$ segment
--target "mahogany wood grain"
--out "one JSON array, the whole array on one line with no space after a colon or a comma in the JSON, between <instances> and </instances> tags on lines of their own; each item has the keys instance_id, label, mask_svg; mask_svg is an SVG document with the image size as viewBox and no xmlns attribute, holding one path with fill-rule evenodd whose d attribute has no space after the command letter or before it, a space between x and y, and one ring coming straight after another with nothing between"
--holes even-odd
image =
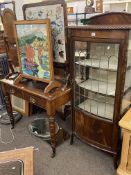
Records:
<instances>
[{"instance_id":1,"label":"mahogany wood grain","mask_svg":"<svg viewBox=\"0 0 131 175\"><path fill-rule=\"evenodd\" d=\"M113 124L112 122L100 121L102 120L96 117L91 117L91 115L89 114L84 113L77 109L75 111L75 131L77 135L88 143L92 144L90 145L95 145L97 147L102 148L102 149L112 153L116 151L112 150L112 144L113 128Z\"/></svg>"}]
</instances>

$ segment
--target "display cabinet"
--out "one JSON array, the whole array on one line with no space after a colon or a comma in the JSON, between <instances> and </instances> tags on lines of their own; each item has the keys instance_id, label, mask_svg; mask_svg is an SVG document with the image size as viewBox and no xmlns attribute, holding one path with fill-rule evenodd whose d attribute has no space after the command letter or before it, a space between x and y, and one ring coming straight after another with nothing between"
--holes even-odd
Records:
<instances>
[{"instance_id":1,"label":"display cabinet","mask_svg":"<svg viewBox=\"0 0 131 175\"><path fill-rule=\"evenodd\" d=\"M75 135L90 144L101 149L109 152L113 154L115 159L117 154L118 148L118 142L120 133L119 130L118 122L123 115L129 108L131 104L131 77L130 79L131 71L131 25L125 25L121 24L113 25L113 19L117 21L116 19L120 17L115 13L115 18L113 18L112 14L106 14L107 24L103 25L102 24L98 25L90 25L78 27L68 27L68 38L70 42L70 55L72 80L73 84L72 90L73 100L72 108L73 124L73 136ZM92 17L92 23L96 23L94 22L97 17ZM105 15L100 15L101 19L105 18ZM126 14L127 16L131 18L131 16Z\"/></svg>"}]
</instances>

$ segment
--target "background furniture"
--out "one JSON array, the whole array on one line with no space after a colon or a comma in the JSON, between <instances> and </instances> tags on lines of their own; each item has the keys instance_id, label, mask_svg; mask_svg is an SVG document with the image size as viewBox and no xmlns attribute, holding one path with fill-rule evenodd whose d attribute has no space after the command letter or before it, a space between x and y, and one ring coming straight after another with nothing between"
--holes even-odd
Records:
<instances>
[{"instance_id":1,"label":"background furniture","mask_svg":"<svg viewBox=\"0 0 131 175\"><path fill-rule=\"evenodd\" d=\"M2 31L0 31L0 54L5 52L6 50L4 40L4 32Z\"/></svg>"},{"instance_id":2,"label":"background furniture","mask_svg":"<svg viewBox=\"0 0 131 175\"><path fill-rule=\"evenodd\" d=\"M120 121L119 124L122 129L123 139L122 147L121 158L120 164L117 170L117 175L131 175L131 107L128 111Z\"/></svg>"},{"instance_id":3,"label":"background furniture","mask_svg":"<svg viewBox=\"0 0 131 175\"><path fill-rule=\"evenodd\" d=\"M101 13L89 13L91 14L87 13L70 13L70 15L69 13L67 17L68 19L68 26L76 26L83 25L82 22L83 19L88 19L93 16L100 14Z\"/></svg>"},{"instance_id":4,"label":"background furniture","mask_svg":"<svg viewBox=\"0 0 131 175\"><path fill-rule=\"evenodd\" d=\"M2 12L1 17L2 23L4 28L5 40L6 51L8 56L9 66L12 72L14 72L14 67L15 67L19 66L18 61L16 48L16 44L14 31L13 24L15 20L16 22L16 16L14 12L10 9L6 8L8 9L4 9Z\"/></svg>"},{"instance_id":5,"label":"background furniture","mask_svg":"<svg viewBox=\"0 0 131 175\"><path fill-rule=\"evenodd\" d=\"M56 148L56 144L55 119L56 110L63 105L67 103L70 99L70 88L64 88L63 90L63 87L56 89L51 88L51 85L50 87L50 91L46 93L44 93L44 89L47 87L47 83L37 82L33 82L32 80L28 80L24 79L23 81L18 83L15 85L13 81L13 80L6 79L2 79L1 82L3 90L5 97L5 101L8 114L10 117L12 128L14 127L14 117L12 111L12 107L10 97L11 93L12 94L30 102L32 104L34 104L44 109L46 109L49 119L49 124L51 139L51 145L53 153L52 156L53 157L55 156Z\"/></svg>"},{"instance_id":6,"label":"background furniture","mask_svg":"<svg viewBox=\"0 0 131 175\"><path fill-rule=\"evenodd\" d=\"M116 0L110 0L112 1L107 0L103 0L103 11L106 12L114 12L112 11L117 12L124 12L122 11L129 12L130 14L131 10L131 1L129 0L118 0L120 1Z\"/></svg>"},{"instance_id":7,"label":"background furniture","mask_svg":"<svg viewBox=\"0 0 131 175\"><path fill-rule=\"evenodd\" d=\"M123 114L127 111L131 104L131 84L130 80L131 68L131 51L130 42L131 34L130 29L131 29L130 25L124 25L127 24L131 24L131 15L122 13L111 13L107 14L100 15L90 18L90 25L85 26L73 27L68 27L68 40L70 44L70 61L72 76L73 86L72 90L73 98L72 97L73 102L72 106L73 110L73 136L75 135L90 144L102 150L109 152L114 155L114 160L116 160L118 149L119 130L118 123Z\"/></svg>"},{"instance_id":8,"label":"background furniture","mask_svg":"<svg viewBox=\"0 0 131 175\"><path fill-rule=\"evenodd\" d=\"M131 1L129 0L95 0L96 11L99 12L114 12L112 11L117 12L129 12L130 14L131 10ZM84 12L85 2L81 0L67 0L66 3L67 1L67 6L70 7L74 7L74 11L79 13Z\"/></svg>"},{"instance_id":9,"label":"background furniture","mask_svg":"<svg viewBox=\"0 0 131 175\"><path fill-rule=\"evenodd\" d=\"M4 78L9 72L8 60L7 55L6 53L2 53L4 54L0 54L0 78Z\"/></svg>"},{"instance_id":10,"label":"background furniture","mask_svg":"<svg viewBox=\"0 0 131 175\"><path fill-rule=\"evenodd\" d=\"M2 53L1 55L0 53L0 79L4 78L9 72L9 68L8 64L7 57L6 53ZM4 97L1 86L0 84L0 106L3 107L4 103Z\"/></svg>"}]
</instances>

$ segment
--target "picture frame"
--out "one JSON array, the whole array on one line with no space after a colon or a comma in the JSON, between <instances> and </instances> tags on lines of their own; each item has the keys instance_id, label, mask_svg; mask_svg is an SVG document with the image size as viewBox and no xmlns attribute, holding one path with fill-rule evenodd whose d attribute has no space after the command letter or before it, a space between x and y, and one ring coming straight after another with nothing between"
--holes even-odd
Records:
<instances>
[{"instance_id":1,"label":"picture frame","mask_svg":"<svg viewBox=\"0 0 131 175\"><path fill-rule=\"evenodd\" d=\"M11 95L11 102L13 110L14 110L21 113L23 116L30 116L31 114L30 103L29 102L18 97L13 95Z\"/></svg>"},{"instance_id":2,"label":"picture frame","mask_svg":"<svg viewBox=\"0 0 131 175\"><path fill-rule=\"evenodd\" d=\"M96 0L96 12L101 13L103 13L103 0Z\"/></svg>"},{"instance_id":3,"label":"picture frame","mask_svg":"<svg viewBox=\"0 0 131 175\"><path fill-rule=\"evenodd\" d=\"M16 44L18 57L20 69L20 73L21 73L23 77L35 80L42 81L48 83L54 80L53 60L52 49L51 34L50 21L51 20L48 19L44 20L36 20L28 21L24 20L20 21L16 21L14 24L14 29L16 40Z\"/></svg>"},{"instance_id":4,"label":"picture frame","mask_svg":"<svg viewBox=\"0 0 131 175\"><path fill-rule=\"evenodd\" d=\"M15 174L22 175L33 175L33 152L34 148L32 147L25 147L27 148L16 149L3 152L0 152L0 172L5 172L5 170L7 174L14 174L15 171L17 173ZM7 172L8 170L9 167L9 172ZM10 172L12 171L13 173Z\"/></svg>"},{"instance_id":5,"label":"picture frame","mask_svg":"<svg viewBox=\"0 0 131 175\"><path fill-rule=\"evenodd\" d=\"M36 3L25 4L23 5L23 9L24 19L26 20L43 19L47 18L50 19L51 23L52 31L52 37L53 49L53 53L55 65L62 65L63 63L66 64L68 60L67 61L68 55L67 57L68 53L67 41L66 35L67 36L65 28L67 25L67 9L66 2L63 0L47 0L49 1L44 1Z\"/></svg>"},{"instance_id":6,"label":"picture frame","mask_svg":"<svg viewBox=\"0 0 131 175\"><path fill-rule=\"evenodd\" d=\"M67 7L67 14L73 14L74 12L74 7Z\"/></svg>"}]
</instances>

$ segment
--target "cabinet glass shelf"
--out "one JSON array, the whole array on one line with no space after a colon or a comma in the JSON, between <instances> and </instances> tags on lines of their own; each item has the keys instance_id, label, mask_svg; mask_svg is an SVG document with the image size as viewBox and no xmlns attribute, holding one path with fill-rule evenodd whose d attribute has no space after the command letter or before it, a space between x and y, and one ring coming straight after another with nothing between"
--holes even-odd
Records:
<instances>
[{"instance_id":1,"label":"cabinet glass shelf","mask_svg":"<svg viewBox=\"0 0 131 175\"><path fill-rule=\"evenodd\" d=\"M96 68L104 69L112 71L117 71L117 62L109 62L108 60L100 59L93 59L89 58L91 59L87 59L81 60L76 62L76 64L83 66L87 66L91 67Z\"/></svg>"},{"instance_id":2,"label":"cabinet glass shelf","mask_svg":"<svg viewBox=\"0 0 131 175\"><path fill-rule=\"evenodd\" d=\"M116 84L114 83L109 83L102 81L95 80L93 79L89 79L85 81L81 82L81 79L79 78L77 78L76 81L78 83L77 85L82 88L87 89L85 90L91 91L95 93L98 93L110 96L113 96L114 98L115 94ZM128 87L125 86L124 90L125 94L127 90L128 92Z\"/></svg>"},{"instance_id":3,"label":"cabinet glass shelf","mask_svg":"<svg viewBox=\"0 0 131 175\"><path fill-rule=\"evenodd\" d=\"M87 100L86 100L78 105L78 107L85 111L87 111L97 116L98 116L111 120L113 120L113 116L114 104L111 104L107 102L106 103L89 99ZM122 110L123 110L128 106L130 105L130 101L126 100L128 101L125 100L122 105Z\"/></svg>"},{"instance_id":4,"label":"cabinet glass shelf","mask_svg":"<svg viewBox=\"0 0 131 175\"><path fill-rule=\"evenodd\" d=\"M112 83L108 83L107 85L107 82L104 82L91 79L89 79L79 84L79 86L91 91L92 91L104 94L107 95L105 94L115 96L115 92L116 84Z\"/></svg>"},{"instance_id":5,"label":"cabinet glass shelf","mask_svg":"<svg viewBox=\"0 0 131 175\"><path fill-rule=\"evenodd\" d=\"M79 108L85 111L86 112L88 112L100 117L106 118L110 120L113 120L113 115L114 103L114 99L113 97L105 96L107 95L96 94L92 92L88 92L88 93L84 90L85 91L77 92L76 90L75 95L75 105ZM80 92L80 96L79 94Z\"/></svg>"},{"instance_id":6,"label":"cabinet glass shelf","mask_svg":"<svg viewBox=\"0 0 131 175\"><path fill-rule=\"evenodd\" d=\"M114 105L100 102L98 103L97 101L88 99L88 100L85 101L79 104L78 107L82 109L98 116L109 119L110 120L114 119L113 118L113 115Z\"/></svg>"},{"instance_id":7,"label":"cabinet glass shelf","mask_svg":"<svg viewBox=\"0 0 131 175\"><path fill-rule=\"evenodd\" d=\"M79 101L78 107L83 110L93 114L100 117L105 118L109 120L113 120L114 104L114 98L107 97L103 100L102 98L97 97L93 99L89 98L87 99L86 99L87 97L82 97L85 98L86 100L85 100L82 102L80 103ZM130 101L128 100L124 100L124 101L122 105L122 110L123 110L128 106L130 105Z\"/></svg>"}]
</instances>

